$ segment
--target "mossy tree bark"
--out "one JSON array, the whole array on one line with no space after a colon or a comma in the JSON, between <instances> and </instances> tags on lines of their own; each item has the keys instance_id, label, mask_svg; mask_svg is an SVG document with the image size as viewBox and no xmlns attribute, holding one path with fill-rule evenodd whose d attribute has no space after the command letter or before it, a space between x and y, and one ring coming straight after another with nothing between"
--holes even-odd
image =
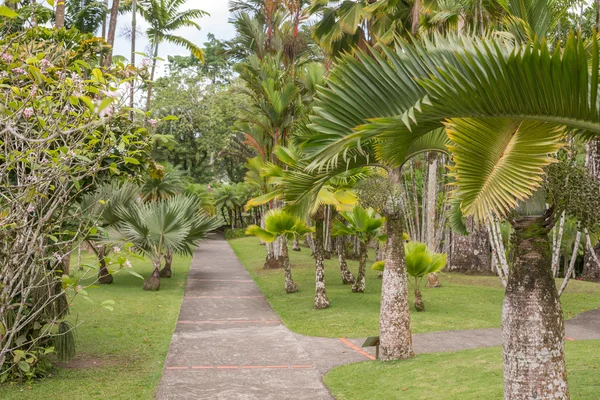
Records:
<instances>
[{"instance_id":1,"label":"mossy tree bark","mask_svg":"<svg viewBox=\"0 0 600 400\"><path fill-rule=\"evenodd\" d=\"M569 399L564 352L564 320L556 286L552 275L550 249L544 217L523 217L513 222L514 232L512 237L514 252L503 305L502 328L504 359L504 387L506 400L544 399Z\"/></svg>"},{"instance_id":2,"label":"mossy tree bark","mask_svg":"<svg viewBox=\"0 0 600 400\"><path fill-rule=\"evenodd\" d=\"M171 269L173 257L173 253L169 252L167 252L164 256L165 264L163 268L160 272L160 277L163 278L171 278L172 274L172 269Z\"/></svg>"},{"instance_id":3,"label":"mossy tree bark","mask_svg":"<svg viewBox=\"0 0 600 400\"><path fill-rule=\"evenodd\" d=\"M292 276L291 268L289 260L288 246L288 242L286 236L282 236L281 246L282 245L281 251L281 255L280 259L283 266L284 271L285 283L285 289L286 293L293 293L298 290L298 286L294 282Z\"/></svg>"},{"instance_id":4,"label":"mossy tree bark","mask_svg":"<svg viewBox=\"0 0 600 400\"><path fill-rule=\"evenodd\" d=\"M326 292L325 280L324 261L323 230L323 211L320 209L315 217L315 226L316 230L314 236L314 246L315 250L314 253L316 276L316 289L314 305L314 309L321 309L329 307L329 301Z\"/></svg>"},{"instance_id":5,"label":"mossy tree bark","mask_svg":"<svg viewBox=\"0 0 600 400\"><path fill-rule=\"evenodd\" d=\"M299 241L299 237L298 235L294 235L294 239L292 249L294 251L300 252L301 250L300 244Z\"/></svg>"},{"instance_id":6,"label":"mossy tree bark","mask_svg":"<svg viewBox=\"0 0 600 400\"><path fill-rule=\"evenodd\" d=\"M342 281L344 285L351 284L355 283L355 278L352 273L349 269L347 265L346 256L345 242L343 236L338 236L336 239L336 248L340 269Z\"/></svg>"},{"instance_id":7,"label":"mossy tree bark","mask_svg":"<svg viewBox=\"0 0 600 400\"><path fill-rule=\"evenodd\" d=\"M106 249L103 245L99 247L98 246L97 255L100 264L98 276L98 282L101 284L113 284L113 276L109 272L107 267L105 258L106 254Z\"/></svg>"},{"instance_id":8,"label":"mossy tree bark","mask_svg":"<svg viewBox=\"0 0 600 400\"><path fill-rule=\"evenodd\" d=\"M368 251L367 244L360 241L359 248L359 267L358 274L354 283L352 287L352 292L359 293L364 293L366 286L366 263Z\"/></svg>"},{"instance_id":9,"label":"mossy tree bark","mask_svg":"<svg viewBox=\"0 0 600 400\"><path fill-rule=\"evenodd\" d=\"M402 223L399 213L388 213L386 217L387 242L385 248L385 263L383 275L380 311L380 359L386 361L391 360L406 359L414 356L412 345L412 338L410 326L410 314L408 296L408 281L404 251Z\"/></svg>"},{"instance_id":10,"label":"mossy tree bark","mask_svg":"<svg viewBox=\"0 0 600 400\"><path fill-rule=\"evenodd\" d=\"M143 289L149 291L158 291L160 288L160 266L161 262L160 258L157 260L153 260L154 269L152 275L144 281Z\"/></svg>"},{"instance_id":11,"label":"mossy tree bark","mask_svg":"<svg viewBox=\"0 0 600 400\"><path fill-rule=\"evenodd\" d=\"M455 234L452 238L453 242L451 256L448 266L448 270L461 272L469 274L484 275L494 275L491 266L491 257L489 235L486 228L476 226L473 217L469 216L466 222L467 229L469 234L465 236Z\"/></svg>"}]
</instances>

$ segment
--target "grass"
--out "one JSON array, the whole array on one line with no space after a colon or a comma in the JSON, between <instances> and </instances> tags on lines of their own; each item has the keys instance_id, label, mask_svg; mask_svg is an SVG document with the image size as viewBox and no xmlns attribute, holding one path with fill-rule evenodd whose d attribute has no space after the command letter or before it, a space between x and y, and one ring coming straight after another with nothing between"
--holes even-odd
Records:
<instances>
[{"instance_id":1,"label":"grass","mask_svg":"<svg viewBox=\"0 0 600 400\"><path fill-rule=\"evenodd\" d=\"M272 307L288 328L300 334L325 337L365 337L379 334L379 309L381 290L381 282L376 271L367 270L367 288L364 294L352 293L349 287L341 283L337 259L326 260L326 279L327 293L331 304L330 308L323 310L313 310L315 277L314 263L309 250L304 247L300 253L290 251L294 279L301 289L295 294L285 294L282 270L262 270L266 248L259 246L256 238L243 238L230 241L231 246L259 286ZM439 277L443 287L434 289L422 288L426 311L422 313L412 312L412 333L499 327L501 322L501 307L504 290L498 278L494 276L471 276L442 272ZM600 285L581 281L571 281L561 300L566 318L571 318L582 312L600 307ZM354 274L357 270L357 262L350 260L349 265Z\"/></svg>"},{"instance_id":2,"label":"grass","mask_svg":"<svg viewBox=\"0 0 600 400\"><path fill-rule=\"evenodd\" d=\"M411 360L392 362L366 362L347 365L332 369L325 377L324 381L336 399L341 400L365 399L408 400L442 399L447 400L469 400L474 399L499 400L503 399L502 348L495 347L450 353L442 353L421 355ZM600 382L597 377L600 372L600 354L597 350L600 345L600 341L567 342L566 351L569 385L572 399L597 399L600 392Z\"/></svg>"},{"instance_id":3,"label":"grass","mask_svg":"<svg viewBox=\"0 0 600 400\"><path fill-rule=\"evenodd\" d=\"M29 385L0 385L0 398L4 400L29 399L61 400L66 399L151 399L161 376L163 365L178 316L191 258L176 257L173 263L174 271L172 279L161 279L161 289L157 292L146 292L142 290L142 280L127 273L120 273L114 276L114 283L87 290L92 304L79 295L71 307L70 321L84 322L77 328L77 358L65 368L59 367L52 376ZM151 273L153 267L149 261L132 260L133 270L145 277ZM108 299L116 301L113 311L98 308L101 302ZM91 261L92 257L86 256L85 261Z\"/></svg>"}]
</instances>

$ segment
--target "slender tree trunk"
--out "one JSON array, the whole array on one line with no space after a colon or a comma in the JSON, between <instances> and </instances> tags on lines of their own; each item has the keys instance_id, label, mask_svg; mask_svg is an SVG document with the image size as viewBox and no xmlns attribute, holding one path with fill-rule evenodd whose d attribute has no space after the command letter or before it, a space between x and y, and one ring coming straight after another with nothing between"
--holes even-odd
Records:
<instances>
[{"instance_id":1,"label":"slender tree trunk","mask_svg":"<svg viewBox=\"0 0 600 400\"><path fill-rule=\"evenodd\" d=\"M448 267L448 271L456 271L471 274L484 275L488 275L492 274L489 235L485 227L477 227L472 217L468 217L466 222L468 235L462 236L457 234L453 236L453 249Z\"/></svg>"},{"instance_id":2,"label":"slender tree trunk","mask_svg":"<svg viewBox=\"0 0 600 400\"><path fill-rule=\"evenodd\" d=\"M391 360L406 359L414 356L412 345L412 338L410 326L410 316L408 296L408 282L404 250L402 219L399 213L386 213L387 238L381 297L380 314L380 359L386 361Z\"/></svg>"},{"instance_id":3,"label":"slender tree trunk","mask_svg":"<svg viewBox=\"0 0 600 400\"><path fill-rule=\"evenodd\" d=\"M564 352L564 321L560 302L551 269L550 248L543 218L531 217L523 217L513 223L514 231L512 240L514 245L514 254L503 306L502 330L504 357L504 384L505 400L556 399L569 399Z\"/></svg>"},{"instance_id":4,"label":"slender tree trunk","mask_svg":"<svg viewBox=\"0 0 600 400\"><path fill-rule=\"evenodd\" d=\"M553 276L557 278L560 268L560 256L561 246L563 237L565 218L565 212L563 212L560 219L558 227L554 228L553 240L552 259L552 266Z\"/></svg>"},{"instance_id":5,"label":"slender tree trunk","mask_svg":"<svg viewBox=\"0 0 600 400\"><path fill-rule=\"evenodd\" d=\"M285 283L285 289L286 293L293 293L298 291L298 286L294 282L292 276L291 268L289 259L287 238L285 236L281 236L282 240L281 257L281 262L283 266L284 271Z\"/></svg>"},{"instance_id":6,"label":"slender tree trunk","mask_svg":"<svg viewBox=\"0 0 600 400\"><path fill-rule=\"evenodd\" d=\"M358 274L354 283L352 287L352 292L357 293L364 293L366 285L366 263L368 252L367 244L360 241L359 248L359 267Z\"/></svg>"},{"instance_id":7,"label":"slender tree trunk","mask_svg":"<svg viewBox=\"0 0 600 400\"><path fill-rule=\"evenodd\" d=\"M160 269L161 261L159 257L157 260L153 260L154 267L153 272L149 278L144 281L143 289L147 291L158 291L160 288Z\"/></svg>"},{"instance_id":8,"label":"slender tree trunk","mask_svg":"<svg viewBox=\"0 0 600 400\"><path fill-rule=\"evenodd\" d=\"M295 251L300 252L301 250L300 244L299 241L299 237L296 233L294 236L294 238L292 250Z\"/></svg>"},{"instance_id":9,"label":"slender tree trunk","mask_svg":"<svg viewBox=\"0 0 600 400\"><path fill-rule=\"evenodd\" d=\"M564 274L564 278L560 288L558 292L558 296L561 297L563 293L567 286L571 276L575 277L575 266L577 258L578 252L579 247L581 239L581 231L582 230L578 229L574 243L574 245L569 264L568 270L565 270Z\"/></svg>"},{"instance_id":10,"label":"slender tree trunk","mask_svg":"<svg viewBox=\"0 0 600 400\"><path fill-rule=\"evenodd\" d=\"M114 45L116 33L118 15L119 11L119 6L120 0L113 0L111 10L109 28L108 26L107 42L111 47L104 64L106 68L110 67L112 63L112 58L114 49Z\"/></svg>"},{"instance_id":11,"label":"slender tree trunk","mask_svg":"<svg viewBox=\"0 0 600 400\"><path fill-rule=\"evenodd\" d=\"M113 276L109 272L106 265L105 256L105 245L98 248L97 256L100 264L98 276L98 282L101 284L113 284Z\"/></svg>"},{"instance_id":12,"label":"slender tree trunk","mask_svg":"<svg viewBox=\"0 0 600 400\"><path fill-rule=\"evenodd\" d=\"M436 206L437 204L437 188L438 184L437 179L437 171L438 167L437 156L436 152L428 152L428 177L427 188L426 211L426 242L428 247L433 251L437 251L436 247L435 234ZM436 272L428 275L427 287L439 287L441 286Z\"/></svg>"},{"instance_id":13,"label":"slender tree trunk","mask_svg":"<svg viewBox=\"0 0 600 400\"><path fill-rule=\"evenodd\" d=\"M171 269L173 257L173 253L169 251L164 256L165 264L163 268L160 272L160 277L163 278L171 278L172 274L172 270Z\"/></svg>"},{"instance_id":14,"label":"slender tree trunk","mask_svg":"<svg viewBox=\"0 0 600 400\"><path fill-rule=\"evenodd\" d=\"M355 278L349 269L347 265L346 258L346 253L344 237L339 235L336 239L336 247L338 258L341 274L342 281L344 285L351 284L355 283Z\"/></svg>"},{"instance_id":15,"label":"slender tree trunk","mask_svg":"<svg viewBox=\"0 0 600 400\"><path fill-rule=\"evenodd\" d=\"M137 0L132 0L132 26L131 49L131 63L135 68L136 58L136 44L137 22ZM135 88L135 80L131 80L129 105L131 109L134 108L135 102L134 104ZM134 114L132 110L131 115L131 119L133 119Z\"/></svg>"},{"instance_id":16,"label":"slender tree trunk","mask_svg":"<svg viewBox=\"0 0 600 400\"><path fill-rule=\"evenodd\" d=\"M102 38L106 40L107 28L107 23L108 21L106 12L104 12L103 15L103 19L102 28L101 32ZM106 10L107 10L109 5L109 1L108 0L104 0L104 5Z\"/></svg>"},{"instance_id":17,"label":"slender tree trunk","mask_svg":"<svg viewBox=\"0 0 600 400\"><path fill-rule=\"evenodd\" d=\"M154 45L154 50L152 63L151 74L150 79L148 83L147 97L146 110L147 112L150 111L152 91L153 89L153 83L155 75L156 69L157 59L158 55L159 45L158 40Z\"/></svg>"},{"instance_id":18,"label":"slender tree trunk","mask_svg":"<svg viewBox=\"0 0 600 400\"><path fill-rule=\"evenodd\" d=\"M314 309L321 309L329 307L329 301L326 292L325 279L324 262L323 231L323 221L324 217L322 207L317 213L315 220L315 227L316 227L314 240L315 250L314 254L316 274L316 289L314 305Z\"/></svg>"},{"instance_id":19,"label":"slender tree trunk","mask_svg":"<svg viewBox=\"0 0 600 400\"><path fill-rule=\"evenodd\" d=\"M415 295L414 301L414 305L415 309L417 312L421 312L425 311L425 308L424 303L422 299L422 294L418 286L416 286L414 290L414 297Z\"/></svg>"},{"instance_id":20,"label":"slender tree trunk","mask_svg":"<svg viewBox=\"0 0 600 400\"><path fill-rule=\"evenodd\" d=\"M56 7L55 22L55 28L58 29L64 28L65 24L65 0L58 0L57 3Z\"/></svg>"},{"instance_id":21,"label":"slender tree trunk","mask_svg":"<svg viewBox=\"0 0 600 400\"><path fill-rule=\"evenodd\" d=\"M581 278L587 281L600 282L600 242L592 244L589 232L586 231L586 249L584 259L584 267ZM591 176L598 180L600 179L600 139L595 139L587 143L586 168ZM596 13L597 18L600 18L600 0L596 0Z\"/></svg>"}]
</instances>

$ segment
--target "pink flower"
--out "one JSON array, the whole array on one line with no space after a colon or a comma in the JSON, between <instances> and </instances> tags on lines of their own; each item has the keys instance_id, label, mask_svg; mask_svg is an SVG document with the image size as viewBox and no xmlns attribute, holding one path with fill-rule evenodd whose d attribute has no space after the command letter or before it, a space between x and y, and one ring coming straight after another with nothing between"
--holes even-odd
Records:
<instances>
[{"instance_id":1,"label":"pink flower","mask_svg":"<svg viewBox=\"0 0 600 400\"><path fill-rule=\"evenodd\" d=\"M101 110L98 115L102 118L103 117L108 117L112 116L113 112L113 106L108 106Z\"/></svg>"},{"instance_id":2,"label":"pink flower","mask_svg":"<svg viewBox=\"0 0 600 400\"><path fill-rule=\"evenodd\" d=\"M28 119L34 116L34 110L31 108L27 108L23 110L23 114L26 119Z\"/></svg>"},{"instance_id":3,"label":"pink flower","mask_svg":"<svg viewBox=\"0 0 600 400\"><path fill-rule=\"evenodd\" d=\"M154 128L157 126L158 122L158 121L154 119L151 119L148 121L150 125L151 125L153 129Z\"/></svg>"},{"instance_id":4,"label":"pink flower","mask_svg":"<svg viewBox=\"0 0 600 400\"><path fill-rule=\"evenodd\" d=\"M43 68L46 68L52 66L51 62L47 59L45 58L41 60L41 64Z\"/></svg>"},{"instance_id":5,"label":"pink flower","mask_svg":"<svg viewBox=\"0 0 600 400\"><path fill-rule=\"evenodd\" d=\"M150 66L151 62L152 61L148 58L144 58L143 60L142 58L141 65L142 67L146 67Z\"/></svg>"},{"instance_id":6,"label":"pink flower","mask_svg":"<svg viewBox=\"0 0 600 400\"><path fill-rule=\"evenodd\" d=\"M34 212L35 210L34 206L30 204L27 209L27 212L30 213Z\"/></svg>"},{"instance_id":7,"label":"pink flower","mask_svg":"<svg viewBox=\"0 0 600 400\"><path fill-rule=\"evenodd\" d=\"M12 72L18 75L21 75L25 73L25 70L23 68L19 67L15 68L14 69L13 67Z\"/></svg>"},{"instance_id":8,"label":"pink flower","mask_svg":"<svg viewBox=\"0 0 600 400\"><path fill-rule=\"evenodd\" d=\"M47 164L49 162L48 159L44 157L43 159L42 157L41 163L43 164Z\"/></svg>"},{"instance_id":9,"label":"pink flower","mask_svg":"<svg viewBox=\"0 0 600 400\"><path fill-rule=\"evenodd\" d=\"M130 261L128 260L125 261L125 266L128 268L132 268L132 265Z\"/></svg>"},{"instance_id":10,"label":"pink flower","mask_svg":"<svg viewBox=\"0 0 600 400\"><path fill-rule=\"evenodd\" d=\"M57 259L57 261L61 261L62 260L62 256L61 256L56 252L54 252L53 255L53 257Z\"/></svg>"},{"instance_id":11,"label":"pink flower","mask_svg":"<svg viewBox=\"0 0 600 400\"><path fill-rule=\"evenodd\" d=\"M3 79L8 78L9 74L5 71L0 71L0 78Z\"/></svg>"},{"instance_id":12,"label":"pink flower","mask_svg":"<svg viewBox=\"0 0 600 400\"><path fill-rule=\"evenodd\" d=\"M75 292L79 292L83 290L83 287L81 285L77 285L75 290L77 291Z\"/></svg>"},{"instance_id":13,"label":"pink flower","mask_svg":"<svg viewBox=\"0 0 600 400\"><path fill-rule=\"evenodd\" d=\"M113 248L113 252L115 253L119 253L121 250L118 246L114 246Z\"/></svg>"},{"instance_id":14,"label":"pink flower","mask_svg":"<svg viewBox=\"0 0 600 400\"><path fill-rule=\"evenodd\" d=\"M13 61L13 56L9 54L4 53L0 58L3 62L8 63L12 63Z\"/></svg>"},{"instance_id":15,"label":"pink flower","mask_svg":"<svg viewBox=\"0 0 600 400\"><path fill-rule=\"evenodd\" d=\"M68 155L72 157L75 157L76 155L76 154L73 150L69 150Z\"/></svg>"}]
</instances>

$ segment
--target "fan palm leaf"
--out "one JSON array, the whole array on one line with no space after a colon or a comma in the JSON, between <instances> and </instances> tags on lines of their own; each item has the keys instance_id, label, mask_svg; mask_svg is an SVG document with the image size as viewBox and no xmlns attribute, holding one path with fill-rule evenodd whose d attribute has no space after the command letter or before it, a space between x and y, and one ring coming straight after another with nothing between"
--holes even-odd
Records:
<instances>
[{"instance_id":1,"label":"fan palm leaf","mask_svg":"<svg viewBox=\"0 0 600 400\"><path fill-rule=\"evenodd\" d=\"M600 134L598 91L599 50L597 38L593 37L588 45L571 34L563 49L557 45L552 52L544 40L515 45L496 38L448 37L437 36L423 44L400 41L395 50L382 47L385 57L374 52L372 56L344 57L339 68L332 75L330 87L320 92L311 128L318 132L302 149L314 157L308 169L331 169L373 151L378 161L398 166L406 159L406 150L414 141L452 121L455 133L469 125L456 120L469 119L482 125L487 117L493 119L498 127L488 123L489 129L479 136L480 143L464 142L460 145L465 154L476 152L477 146L489 146L486 156L498 159L497 144L519 142L504 159L503 177L519 175L519 184L504 187L499 191L479 198L479 203L472 198L462 205L469 211L481 213L486 206L492 207L488 211L502 214L518 199L526 198L538 185L544 167L551 161L548 156L560 148L561 127L596 136ZM521 138L545 137L546 143L532 147L516 139L511 142L506 123L534 122L538 125L522 125ZM526 169L519 171L516 161L526 156L531 160Z\"/></svg>"}]
</instances>

